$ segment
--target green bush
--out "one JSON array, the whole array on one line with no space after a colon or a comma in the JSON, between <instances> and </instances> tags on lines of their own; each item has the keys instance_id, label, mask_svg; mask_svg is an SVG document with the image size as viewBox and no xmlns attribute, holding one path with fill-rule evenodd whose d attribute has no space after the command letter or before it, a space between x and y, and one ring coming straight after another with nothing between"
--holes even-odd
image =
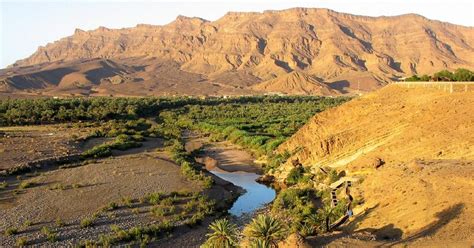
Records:
<instances>
[{"instance_id":1,"label":"green bush","mask_svg":"<svg viewBox=\"0 0 474 248\"><path fill-rule=\"evenodd\" d=\"M454 79L457 81L474 81L474 72L467 69L461 68L459 68L455 70L454 75Z\"/></svg>"},{"instance_id":2,"label":"green bush","mask_svg":"<svg viewBox=\"0 0 474 248\"><path fill-rule=\"evenodd\" d=\"M15 227L10 227L5 230L5 235L9 236L13 235L18 234L18 229Z\"/></svg>"},{"instance_id":3,"label":"green bush","mask_svg":"<svg viewBox=\"0 0 474 248\"><path fill-rule=\"evenodd\" d=\"M308 177L305 177L305 170L302 166L298 166L290 170L290 171L288 174L286 180L285 178L285 183L289 186L295 185L301 182L306 182L308 179Z\"/></svg>"},{"instance_id":4,"label":"green bush","mask_svg":"<svg viewBox=\"0 0 474 248\"><path fill-rule=\"evenodd\" d=\"M282 190L277 196L273 203L272 208L272 212L279 215L282 215L291 219L291 223L295 225L299 224L306 218L310 215L316 213L317 209L313 202L318 197L314 189L308 188L301 189L299 188L287 188L289 189Z\"/></svg>"},{"instance_id":5,"label":"green bush","mask_svg":"<svg viewBox=\"0 0 474 248\"><path fill-rule=\"evenodd\" d=\"M100 145L94 146L94 147L82 153L82 156L85 158L96 158L107 157L112 155L112 151L109 144L102 144Z\"/></svg>"},{"instance_id":6,"label":"green bush","mask_svg":"<svg viewBox=\"0 0 474 248\"><path fill-rule=\"evenodd\" d=\"M20 189L24 189L29 188L34 186L34 183L29 181L23 181L19 184L18 188Z\"/></svg>"},{"instance_id":7,"label":"green bush","mask_svg":"<svg viewBox=\"0 0 474 248\"><path fill-rule=\"evenodd\" d=\"M28 243L28 241L26 237L18 237L20 238L16 239L15 245L18 247L23 247L27 245Z\"/></svg>"},{"instance_id":8,"label":"green bush","mask_svg":"<svg viewBox=\"0 0 474 248\"><path fill-rule=\"evenodd\" d=\"M0 185L0 189L4 189L8 187L8 183L4 181L5 182L1 182Z\"/></svg>"},{"instance_id":9,"label":"green bush","mask_svg":"<svg viewBox=\"0 0 474 248\"><path fill-rule=\"evenodd\" d=\"M42 228L41 231L46 237L46 239L50 242L56 242L58 239L57 234L51 230L47 227L46 226Z\"/></svg>"},{"instance_id":10,"label":"green bush","mask_svg":"<svg viewBox=\"0 0 474 248\"><path fill-rule=\"evenodd\" d=\"M83 219L80 222L80 226L81 228L85 228L93 226L95 221L95 218L87 217Z\"/></svg>"}]
</instances>

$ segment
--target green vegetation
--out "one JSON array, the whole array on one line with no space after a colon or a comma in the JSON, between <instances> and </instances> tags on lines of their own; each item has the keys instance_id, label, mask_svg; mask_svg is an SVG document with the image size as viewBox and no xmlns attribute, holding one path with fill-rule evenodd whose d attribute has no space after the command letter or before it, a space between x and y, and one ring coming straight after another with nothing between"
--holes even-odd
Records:
<instances>
[{"instance_id":1,"label":"green vegetation","mask_svg":"<svg viewBox=\"0 0 474 248\"><path fill-rule=\"evenodd\" d=\"M5 235L9 236L13 235L18 234L18 229L15 227L10 227L5 230Z\"/></svg>"},{"instance_id":2,"label":"green vegetation","mask_svg":"<svg viewBox=\"0 0 474 248\"><path fill-rule=\"evenodd\" d=\"M138 242L142 245L146 244L153 238L164 235L178 225L184 225L193 226L200 223L205 217L214 213L214 208L215 202L202 195L184 191L167 193L159 192L149 194L143 197L140 204L137 208L133 208L132 211L140 212L138 208L146 209L151 215L155 217L158 223L144 226L136 226L129 229L123 229L116 225L111 225L111 233L105 235L101 235L98 241L84 241L81 245L98 246L108 247L112 245L134 242ZM87 218L81 221L81 227L87 227L92 225L94 218ZM122 200L124 202L139 202L139 199L133 199L125 196ZM188 206L186 211L184 206Z\"/></svg>"},{"instance_id":3,"label":"green vegetation","mask_svg":"<svg viewBox=\"0 0 474 248\"><path fill-rule=\"evenodd\" d=\"M436 73L432 75L421 75L423 76L414 75L410 77L405 79L405 81L409 82L426 81L459 81L463 82L470 81L474 81L474 72L467 69L462 68L458 68L453 72L451 72L447 70L443 70Z\"/></svg>"},{"instance_id":4,"label":"green vegetation","mask_svg":"<svg viewBox=\"0 0 474 248\"><path fill-rule=\"evenodd\" d=\"M85 228L93 226L95 221L95 218L91 217L87 217L83 219L80 222L80 226L81 228Z\"/></svg>"},{"instance_id":5,"label":"green vegetation","mask_svg":"<svg viewBox=\"0 0 474 248\"><path fill-rule=\"evenodd\" d=\"M175 138L174 140L171 140L171 145L169 146L169 150L172 155L172 159L181 166L181 172L183 175L191 180L202 181L204 188L209 188L213 185L214 181L213 181L212 177L205 175L203 171L201 170L195 165L194 158L192 155L185 151L184 145L185 144Z\"/></svg>"},{"instance_id":6,"label":"green vegetation","mask_svg":"<svg viewBox=\"0 0 474 248\"><path fill-rule=\"evenodd\" d=\"M314 114L330 107L338 105L348 100L348 98L297 97L264 97L258 102L250 102L243 104L200 105L195 105L171 111L165 111L160 114L160 120L165 123L171 120L181 126L212 134L211 138L215 140L228 140L252 151L257 155L263 155L272 154L276 147L299 129Z\"/></svg>"},{"instance_id":7,"label":"green vegetation","mask_svg":"<svg viewBox=\"0 0 474 248\"><path fill-rule=\"evenodd\" d=\"M207 188L213 186L213 179L193 160L199 151L187 152L184 145L183 134L185 130L195 130L208 135L215 141L226 140L237 144L259 156L267 159L266 172L275 169L292 155L288 152L275 153L276 148L309 120L314 114L347 101L349 98L336 98L283 96L254 96L233 98L101 98L67 99L26 99L0 101L0 125L18 125L52 123L66 123L77 128L85 127L93 129L88 138L101 137L111 138L109 142L94 147L82 154L85 160L110 156L113 150L122 150L142 146L141 142L147 137L158 137L163 138L172 159L181 166L181 173L188 179L197 181ZM306 235L315 233L327 217L334 219L340 215L339 210L323 211L320 206L315 206L314 202L325 197L326 192L320 192L304 187L306 183L313 179L313 175L303 167L295 167L286 178L286 184L291 187L281 191L272 207L272 215L259 216L248 225L243 233L253 247L272 247L287 234L288 229ZM134 213L150 214L158 224L122 229L116 225L108 235L102 235L98 241L84 241L85 245L107 246L135 241L145 246L153 238L164 235L178 225L186 225L193 226L202 222L205 217L213 213L215 203L205 197L187 192L174 192L170 193L156 192L137 199L123 197L121 205L128 207ZM207 247L233 247L237 245L238 235L235 226L224 219L213 223L210 227L212 232L208 237ZM91 217L80 220L80 226L84 228L92 226L101 212L97 212ZM112 201L101 210L108 211L104 217L115 218L114 210L120 206ZM55 184L50 189L67 189L73 186ZM289 228L281 223L291 223Z\"/></svg>"},{"instance_id":8,"label":"green vegetation","mask_svg":"<svg viewBox=\"0 0 474 248\"><path fill-rule=\"evenodd\" d=\"M259 215L253 219L251 223L245 227L244 231L244 235L249 239L251 246L258 247L278 247L277 245L278 241L282 240L286 235L286 231L281 221L268 215Z\"/></svg>"},{"instance_id":9,"label":"green vegetation","mask_svg":"<svg viewBox=\"0 0 474 248\"><path fill-rule=\"evenodd\" d=\"M24 189L29 188L34 186L34 183L29 181L22 181L18 186L19 189Z\"/></svg>"},{"instance_id":10,"label":"green vegetation","mask_svg":"<svg viewBox=\"0 0 474 248\"><path fill-rule=\"evenodd\" d=\"M25 228L26 228L32 225L32 222L30 220L26 220L25 222L24 220L22 227Z\"/></svg>"},{"instance_id":11,"label":"green vegetation","mask_svg":"<svg viewBox=\"0 0 474 248\"><path fill-rule=\"evenodd\" d=\"M115 202L110 202L107 206L103 207L103 210L108 211L110 211L118 208L118 204Z\"/></svg>"},{"instance_id":12,"label":"green vegetation","mask_svg":"<svg viewBox=\"0 0 474 248\"><path fill-rule=\"evenodd\" d=\"M310 173L307 173L305 168L301 166L299 166L294 168L289 172L285 181L285 184L289 186L295 185L299 183L304 183L309 182L312 176Z\"/></svg>"},{"instance_id":13,"label":"green vegetation","mask_svg":"<svg viewBox=\"0 0 474 248\"><path fill-rule=\"evenodd\" d=\"M129 208L132 208L133 200L129 197L122 197L122 201L123 205Z\"/></svg>"},{"instance_id":14,"label":"green vegetation","mask_svg":"<svg viewBox=\"0 0 474 248\"><path fill-rule=\"evenodd\" d=\"M204 248L229 248L238 247L238 233L236 225L231 223L226 219L220 219L215 221L208 226L212 233L206 234L208 238L206 242L201 246Z\"/></svg>"},{"instance_id":15,"label":"green vegetation","mask_svg":"<svg viewBox=\"0 0 474 248\"><path fill-rule=\"evenodd\" d=\"M109 98L105 97L85 98L55 99L48 98L28 99L11 99L0 101L0 125L16 125L37 124L60 123L67 123L83 121L93 121L91 122L114 120L137 120L140 118L145 118L157 116L161 111L194 105L201 105L216 106L222 104L251 104L278 102L296 102L302 99L314 99L317 97L294 97L290 96L286 97L276 96L251 96L247 97L223 98L216 97L203 99L189 97L149 98ZM319 98L325 101L330 98Z\"/></svg>"},{"instance_id":16,"label":"green vegetation","mask_svg":"<svg viewBox=\"0 0 474 248\"><path fill-rule=\"evenodd\" d=\"M42 228L41 231L46 237L46 239L50 242L56 242L58 239L57 234L53 231L47 227L46 226Z\"/></svg>"},{"instance_id":17,"label":"green vegetation","mask_svg":"<svg viewBox=\"0 0 474 248\"><path fill-rule=\"evenodd\" d=\"M65 225L64 221L62 219L58 217L57 219L56 217L55 223L57 227L61 227Z\"/></svg>"},{"instance_id":18,"label":"green vegetation","mask_svg":"<svg viewBox=\"0 0 474 248\"><path fill-rule=\"evenodd\" d=\"M316 213L317 207L314 203L318 196L314 189L310 188L288 188L280 192L274 201L272 207L272 213L283 218L292 220L288 222L293 224L291 227L294 229L307 218L312 214Z\"/></svg>"},{"instance_id":19,"label":"green vegetation","mask_svg":"<svg viewBox=\"0 0 474 248\"><path fill-rule=\"evenodd\" d=\"M28 241L26 237L18 237L20 238L16 239L15 245L18 247L23 247L27 245L28 243Z\"/></svg>"},{"instance_id":20,"label":"green vegetation","mask_svg":"<svg viewBox=\"0 0 474 248\"><path fill-rule=\"evenodd\" d=\"M142 144L137 141L143 141L143 137L140 135L135 135L131 136L124 134L119 134L113 142L98 145L84 152L82 155L85 158L94 158L107 157L112 155L112 149L121 150L126 150L131 148L140 147Z\"/></svg>"},{"instance_id":21,"label":"green vegetation","mask_svg":"<svg viewBox=\"0 0 474 248\"><path fill-rule=\"evenodd\" d=\"M4 181L5 182L0 182L0 189L4 189L8 187L8 183Z\"/></svg>"}]
</instances>

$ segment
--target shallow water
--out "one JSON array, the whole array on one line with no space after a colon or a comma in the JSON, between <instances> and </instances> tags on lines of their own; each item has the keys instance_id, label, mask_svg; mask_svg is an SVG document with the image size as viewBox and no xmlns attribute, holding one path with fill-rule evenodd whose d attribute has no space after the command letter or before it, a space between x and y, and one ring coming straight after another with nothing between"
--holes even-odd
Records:
<instances>
[{"instance_id":1,"label":"shallow water","mask_svg":"<svg viewBox=\"0 0 474 248\"><path fill-rule=\"evenodd\" d=\"M243 172L232 172L210 171L213 174L227 181L231 182L235 185L240 186L247 191L239 197L228 212L238 217L244 214L250 213L264 206L264 204L268 203L274 200L276 193L274 189L265 185L259 183L255 181L259 176L259 175L255 173Z\"/></svg>"}]
</instances>

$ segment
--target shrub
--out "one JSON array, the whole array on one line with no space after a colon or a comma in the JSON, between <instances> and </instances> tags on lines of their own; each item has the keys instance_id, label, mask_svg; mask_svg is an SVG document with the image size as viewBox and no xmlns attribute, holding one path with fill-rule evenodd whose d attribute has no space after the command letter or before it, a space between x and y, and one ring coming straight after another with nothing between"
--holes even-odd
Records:
<instances>
[{"instance_id":1,"label":"shrub","mask_svg":"<svg viewBox=\"0 0 474 248\"><path fill-rule=\"evenodd\" d=\"M138 208L132 208L131 211L132 213L138 215L140 212Z\"/></svg>"},{"instance_id":2,"label":"shrub","mask_svg":"<svg viewBox=\"0 0 474 248\"><path fill-rule=\"evenodd\" d=\"M459 68L455 70L454 75L454 79L457 81L474 81L474 72L467 69L461 68Z\"/></svg>"},{"instance_id":3,"label":"shrub","mask_svg":"<svg viewBox=\"0 0 474 248\"><path fill-rule=\"evenodd\" d=\"M103 208L104 210L109 211L114 210L118 208L118 204L115 202L110 202L108 205Z\"/></svg>"},{"instance_id":4,"label":"shrub","mask_svg":"<svg viewBox=\"0 0 474 248\"><path fill-rule=\"evenodd\" d=\"M96 158L107 157L112 155L112 151L111 150L110 145L106 144L102 144L100 145L94 146L94 147L82 153L82 156L85 158Z\"/></svg>"},{"instance_id":5,"label":"shrub","mask_svg":"<svg viewBox=\"0 0 474 248\"><path fill-rule=\"evenodd\" d=\"M93 226L94 224L95 219L94 218L90 218L88 217L83 219L82 219L80 223L80 227L83 228L85 228Z\"/></svg>"},{"instance_id":6,"label":"shrub","mask_svg":"<svg viewBox=\"0 0 474 248\"><path fill-rule=\"evenodd\" d=\"M8 183L4 181L5 182L1 182L0 185L0 189L4 189L8 187Z\"/></svg>"},{"instance_id":7,"label":"shrub","mask_svg":"<svg viewBox=\"0 0 474 248\"><path fill-rule=\"evenodd\" d=\"M292 226L293 225L297 225L299 224L310 215L316 213L316 207L311 199L317 198L316 194L314 190L310 188L303 189L295 188L290 188L281 191L276 198L273 203L272 209L273 213L279 214L291 219ZM292 228L296 228L295 226Z\"/></svg>"},{"instance_id":8,"label":"shrub","mask_svg":"<svg viewBox=\"0 0 474 248\"><path fill-rule=\"evenodd\" d=\"M337 170L333 169L331 171L330 169L328 176L329 184L333 183L339 180L340 178L339 174L338 174Z\"/></svg>"},{"instance_id":9,"label":"shrub","mask_svg":"<svg viewBox=\"0 0 474 248\"><path fill-rule=\"evenodd\" d=\"M298 184L302 179L305 172L305 170L301 165L290 170L287 177L285 181L286 184L290 186L293 185Z\"/></svg>"},{"instance_id":10,"label":"shrub","mask_svg":"<svg viewBox=\"0 0 474 248\"><path fill-rule=\"evenodd\" d=\"M443 70L434 74L433 77L436 81L454 81L454 74L451 72L447 70Z\"/></svg>"},{"instance_id":11,"label":"shrub","mask_svg":"<svg viewBox=\"0 0 474 248\"><path fill-rule=\"evenodd\" d=\"M305 237L315 235L317 232L317 225L315 225L310 222L304 222L302 223L295 226L297 226L297 230L296 230L301 236Z\"/></svg>"},{"instance_id":12,"label":"shrub","mask_svg":"<svg viewBox=\"0 0 474 248\"><path fill-rule=\"evenodd\" d=\"M156 206L155 206L151 208L151 213L156 217L163 217L165 215L165 211L162 207Z\"/></svg>"},{"instance_id":13,"label":"shrub","mask_svg":"<svg viewBox=\"0 0 474 248\"><path fill-rule=\"evenodd\" d=\"M43 227L41 230L41 232L45 235L47 240L51 242L56 242L58 239L57 234L49 229L48 227Z\"/></svg>"},{"instance_id":14,"label":"shrub","mask_svg":"<svg viewBox=\"0 0 474 248\"><path fill-rule=\"evenodd\" d=\"M125 206L129 208L132 208L132 204L133 202L131 198L129 197L124 197L123 196L122 201L124 205Z\"/></svg>"},{"instance_id":15,"label":"shrub","mask_svg":"<svg viewBox=\"0 0 474 248\"><path fill-rule=\"evenodd\" d=\"M28 188L33 187L34 183L27 181L23 181L19 184L18 188L20 189L24 189Z\"/></svg>"},{"instance_id":16,"label":"shrub","mask_svg":"<svg viewBox=\"0 0 474 248\"><path fill-rule=\"evenodd\" d=\"M25 228L28 227L32 225L32 222L28 220L27 220L25 221L24 222L22 226Z\"/></svg>"},{"instance_id":17,"label":"shrub","mask_svg":"<svg viewBox=\"0 0 474 248\"><path fill-rule=\"evenodd\" d=\"M58 218L60 217L56 218L55 222L57 227L61 227L65 225L64 221L60 218Z\"/></svg>"},{"instance_id":18,"label":"shrub","mask_svg":"<svg viewBox=\"0 0 474 248\"><path fill-rule=\"evenodd\" d=\"M17 241L15 243L17 247L23 247L27 245L28 243L28 241L26 237L21 237L15 240Z\"/></svg>"},{"instance_id":19,"label":"shrub","mask_svg":"<svg viewBox=\"0 0 474 248\"><path fill-rule=\"evenodd\" d=\"M48 189L52 190L56 190L61 189L59 190L64 190L68 187L67 186L60 183L57 183L55 184Z\"/></svg>"},{"instance_id":20,"label":"shrub","mask_svg":"<svg viewBox=\"0 0 474 248\"><path fill-rule=\"evenodd\" d=\"M155 205L159 204L159 203L161 199L163 194L159 192L153 192L155 193L151 193L146 197L148 202L151 204Z\"/></svg>"},{"instance_id":21,"label":"shrub","mask_svg":"<svg viewBox=\"0 0 474 248\"><path fill-rule=\"evenodd\" d=\"M15 227L10 227L5 230L5 235L9 236L18 234L18 229Z\"/></svg>"}]
</instances>

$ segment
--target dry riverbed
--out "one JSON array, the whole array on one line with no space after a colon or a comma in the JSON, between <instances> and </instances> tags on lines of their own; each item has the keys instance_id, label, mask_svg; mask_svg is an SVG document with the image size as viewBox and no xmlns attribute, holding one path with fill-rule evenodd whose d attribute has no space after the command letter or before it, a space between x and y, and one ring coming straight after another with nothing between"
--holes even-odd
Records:
<instances>
[{"instance_id":1,"label":"dry riverbed","mask_svg":"<svg viewBox=\"0 0 474 248\"><path fill-rule=\"evenodd\" d=\"M215 185L205 190L200 182L187 179L180 173L180 167L170 160L166 153L160 151L162 144L161 140L148 138L142 147L123 152L114 152L114 157L98 160L92 160L67 167L49 167L18 176L1 177L0 182L6 181L8 185L0 189L0 228L1 232L0 247L11 247L20 239L26 240L28 245L71 246L85 240L97 240L101 234L109 234L114 224L124 230L137 226L144 226L178 218L185 219L192 216L198 209L197 205L193 207L192 204L198 204L201 195L217 202L216 208L227 209L240 192L238 188L231 184L214 176ZM205 239L208 224L215 216L203 219L204 224L191 227L180 225L179 219L174 231L150 243L166 247L198 247ZM175 196L171 205L163 206L168 212L163 214L145 200L146 196L158 192L165 195L178 191L184 195ZM56 241L49 242L45 227L56 235ZM93 219L93 225L84 227L81 223L86 219ZM75 147L79 150L90 145L80 144ZM96 140L93 144L107 141ZM10 229L10 234L5 234Z\"/></svg>"}]
</instances>

